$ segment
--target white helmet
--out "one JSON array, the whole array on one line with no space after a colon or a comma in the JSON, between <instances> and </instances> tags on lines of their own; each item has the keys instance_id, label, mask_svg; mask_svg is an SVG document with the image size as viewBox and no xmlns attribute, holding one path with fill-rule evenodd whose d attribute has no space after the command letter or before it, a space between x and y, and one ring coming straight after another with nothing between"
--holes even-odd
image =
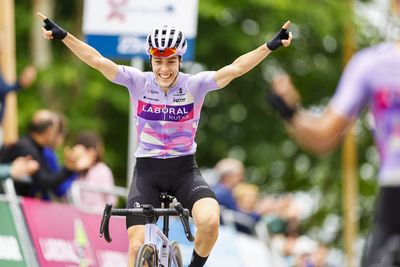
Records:
<instances>
[{"instance_id":1,"label":"white helmet","mask_svg":"<svg viewBox=\"0 0 400 267\"><path fill-rule=\"evenodd\" d=\"M172 26L165 25L161 27L154 29L152 33L147 36L146 45L146 53L151 56L155 55L159 57L169 57L173 55L183 56L187 49L187 42L184 36L183 32L177 29Z\"/></svg>"}]
</instances>

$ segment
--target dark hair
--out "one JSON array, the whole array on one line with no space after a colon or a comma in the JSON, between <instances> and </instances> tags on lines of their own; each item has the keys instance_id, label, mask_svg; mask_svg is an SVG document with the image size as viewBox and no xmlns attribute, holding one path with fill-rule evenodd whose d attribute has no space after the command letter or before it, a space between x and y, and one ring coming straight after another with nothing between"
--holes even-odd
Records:
<instances>
[{"instance_id":1,"label":"dark hair","mask_svg":"<svg viewBox=\"0 0 400 267\"><path fill-rule=\"evenodd\" d=\"M92 148L96 150L97 154L96 162L98 162L103 161L104 151L104 146L102 138L94 132L86 131L85 132L81 132L77 137L74 142L74 145L82 145L86 147L87 148Z\"/></svg>"},{"instance_id":2,"label":"dark hair","mask_svg":"<svg viewBox=\"0 0 400 267\"><path fill-rule=\"evenodd\" d=\"M47 119L49 120L37 121L38 122L31 121L28 126L28 131L31 133L43 133L50 127L54 124L54 121L51 119Z\"/></svg>"}]
</instances>

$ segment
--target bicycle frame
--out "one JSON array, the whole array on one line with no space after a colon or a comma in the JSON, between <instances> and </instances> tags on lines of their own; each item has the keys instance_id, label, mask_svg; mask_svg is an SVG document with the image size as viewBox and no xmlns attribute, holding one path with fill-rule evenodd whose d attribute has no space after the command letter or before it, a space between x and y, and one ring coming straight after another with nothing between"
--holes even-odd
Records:
<instances>
[{"instance_id":1,"label":"bicycle frame","mask_svg":"<svg viewBox=\"0 0 400 267\"><path fill-rule=\"evenodd\" d=\"M174 263L175 266L178 266L177 263L176 257L171 245L170 245L168 237L160 230L156 224L151 223L147 223L145 226L145 239L144 244L146 244L154 246L158 251L158 265L156 266L168 266L169 255L172 254L172 259ZM158 246L157 242L157 238L161 239L161 244Z\"/></svg>"}]
</instances>

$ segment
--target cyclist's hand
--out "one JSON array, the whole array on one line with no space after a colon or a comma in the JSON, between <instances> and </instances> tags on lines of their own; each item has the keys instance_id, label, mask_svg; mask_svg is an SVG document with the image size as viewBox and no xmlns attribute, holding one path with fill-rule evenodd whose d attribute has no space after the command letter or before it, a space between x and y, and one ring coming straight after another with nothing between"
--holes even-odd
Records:
<instances>
[{"instance_id":1,"label":"cyclist's hand","mask_svg":"<svg viewBox=\"0 0 400 267\"><path fill-rule=\"evenodd\" d=\"M288 31L288 29L290 25L291 21L287 21L282 27L278 33L269 41L266 44L268 48L272 51L276 50L277 49L282 46L286 47L290 45L291 42L293 37L292 33Z\"/></svg>"},{"instance_id":2,"label":"cyclist's hand","mask_svg":"<svg viewBox=\"0 0 400 267\"><path fill-rule=\"evenodd\" d=\"M273 92L281 97L288 106L294 108L300 104L301 100L301 98L297 90L293 84L290 78L287 74L281 74L274 76L274 77L272 81L272 88Z\"/></svg>"},{"instance_id":3,"label":"cyclist's hand","mask_svg":"<svg viewBox=\"0 0 400 267\"><path fill-rule=\"evenodd\" d=\"M287 121L290 122L293 117L297 111L297 107L299 106L300 100L300 96L298 92L293 85L291 81L289 76L285 74L281 74L276 76L275 76L272 82L272 90L267 92L267 102L277 111L279 115Z\"/></svg>"},{"instance_id":4,"label":"cyclist's hand","mask_svg":"<svg viewBox=\"0 0 400 267\"><path fill-rule=\"evenodd\" d=\"M38 17L46 24L42 27L42 34L45 39L50 40L55 38L56 39L62 40L63 39L67 36L68 32L63 29L51 20L41 13L37 12Z\"/></svg>"}]
</instances>

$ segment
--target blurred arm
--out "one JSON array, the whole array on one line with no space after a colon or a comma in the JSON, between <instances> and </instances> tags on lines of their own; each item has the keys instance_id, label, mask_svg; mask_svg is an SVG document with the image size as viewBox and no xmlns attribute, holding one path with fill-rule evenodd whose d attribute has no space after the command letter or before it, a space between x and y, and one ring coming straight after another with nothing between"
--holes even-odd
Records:
<instances>
[{"instance_id":1,"label":"blurred arm","mask_svg":"<svg viewBox=\"0 0 400 267\"><path fill-rule=\"evenodd\" d=\"M296 113L290 122L286 124L287 130L290 135L300 146L309 151L318 154L322 154L333 150L340 142L347 129L352 123L353 121L335 111L329 105L322 115L317 117L306 110L300 111Z\"/></svg>"},{"instance_id":2,"label":"blurred arm","mask_svg":"<svg viewBox=\"0 0 400 267\"><path fill-rule=\"evenodd\" d=\"M289 134L300 146L309 151L320 154L328 152L334 149L341 140L349 125L351 125L354 120L348 118L338 112L329 105L328 106L321 115L316 115L307 110L300 109L287 121L286 126ZM298 91L293 84L289 76L285 74L281 74L274 77L272 83L272 89L275 94L281 97L288 107L295 109L294 107L299 106L301 99Z\"/></svg>"},{"instance_id":3,"label":"blurred arm","mask_svg":"<svg viewBox=\"0 0 400 267\"><path fill-rule=\"evenodd\" d=\"M18 81L11 85L7 84L4 80L0 74L0 96L4 96L8 93L20 89L21 86Z\"/></svg>"}]
</instances>

